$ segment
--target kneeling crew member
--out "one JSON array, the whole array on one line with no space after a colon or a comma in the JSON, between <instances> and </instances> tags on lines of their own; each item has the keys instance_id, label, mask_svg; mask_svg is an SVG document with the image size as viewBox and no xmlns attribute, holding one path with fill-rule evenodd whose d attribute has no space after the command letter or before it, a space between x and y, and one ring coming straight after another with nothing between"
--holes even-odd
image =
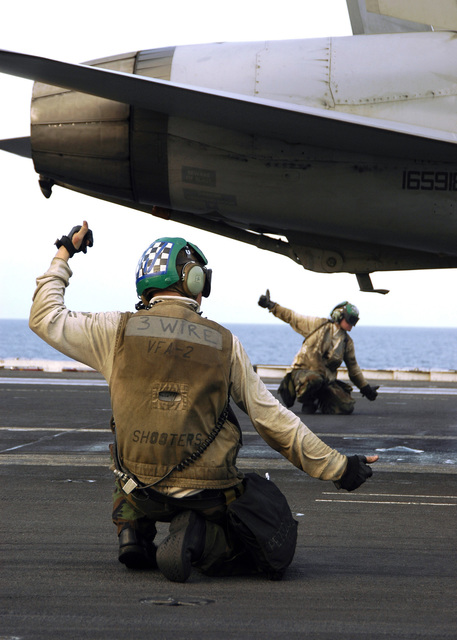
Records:
<instances>
[{"instance_id":1,"label":"kneeling crew member","mask_svg":"<svg viewBox=\"0 0 457 640\"><path fill-rule=\"evenodd\" d=\"M38 279L29 321L31 329L54 348L100 372L109 383L113 415L112 426L115 438L112 451L116 483L112 518L119 536L119 560L129 568L157 568L171 581L185 582L194 567L207 575L231 575L261 571L271 579L279 579L292 559L296 542L296 525L284 496L273 483L255 474L243 474L237 467L237 456L242 443L239 425L229 402L233 400L249 417L260 435L295 466L315 478L333 481L339 489L354 490L373 474L370 466L379 456L346 456L326 445L270 394L255 372L239 340L224 327L201 316L200 301L210 293L211 275L205 256L197 246L181 238L159 238L148 247L140 259L136 274L137 312L86 313L67 310L63 298L72 273L68 259L94 243L86 221L56 242L59 249L47 272ZM170 523L168 536L156 548L156 522Z\"/></svg>"}]
</instances>

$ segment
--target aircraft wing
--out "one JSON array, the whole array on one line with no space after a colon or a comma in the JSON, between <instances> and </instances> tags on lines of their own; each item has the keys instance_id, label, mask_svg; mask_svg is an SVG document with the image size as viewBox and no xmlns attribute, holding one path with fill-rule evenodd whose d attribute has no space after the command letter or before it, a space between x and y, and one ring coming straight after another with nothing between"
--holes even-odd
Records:
<instances>
[{"instance_id":1,"label":"aircraft wing","mask_svg":"<svg viewBox=\"0 0 457 640\"><path fill-rule=\"evenodd\" d=\"M22 137L18 138L15 138L0 140L0 150L6 151L17 155L31 159L32 157L31 142L30 137Z\"/></svg>"},{"instance_id":2,"label":"aircraft wing","mask_svg":"<svg viewBox=\"0 0 457 640\"><path fill-rule=\"evenodd\" d=\"M0 50L0 72L109 99L173 116L197 120L207 124L239 131L256 136L266 135L290 142L375 155L410 158L426 157L438 159L442 161L455 160L457 138L453 133L439 130L371 118L300 105L256 98L248 96L192 86L80 64L71 64L30 55Z\"/></svg>"},{"instance_id":3,"label":"aircraft wing","mask_svg":"<svg viewBox=\"0 0 457 640\"><path fill-rule=\"evenodd\" d=\"M453 0L347 0L348 10L354 35L408 32L431 31L446 30L453 31L457 30L457 3Z\"/></svg>"}]
</instances>

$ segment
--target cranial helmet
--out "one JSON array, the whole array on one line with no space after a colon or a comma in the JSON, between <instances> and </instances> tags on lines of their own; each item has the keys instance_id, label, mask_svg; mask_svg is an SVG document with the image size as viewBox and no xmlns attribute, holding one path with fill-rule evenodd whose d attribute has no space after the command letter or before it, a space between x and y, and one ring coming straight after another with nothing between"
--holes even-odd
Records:
<instances>
[{"instance_id":1,"label":"cranial helmet","mask_svg":"<svg viewBox=\"0 0 457 640\"><path fill-rule=\"evenodd\" d=\"M194 297L201 293L206 297L210 295L211 283L211 270L206 268L207 260L204 255L198 247L182 238L164 237L156 240L147 248L140 258L136 272L136 288L139 298L147 289L165 289L177 283L181 283L185 293Z\"/></svg>"},{"instance_id":2,"label":"cranial helmet","mask_svg":"<svg viewBox=\"0 0 457 640\"><path fill-rule=\"evenodd\" d=\"M359 319L359 312L358 308L354 305L346 301L345 301L335 306L331 312L330 317L333 322L340 322L344 318L351 326L355 326Z\"/></svg>"}]
</instances>

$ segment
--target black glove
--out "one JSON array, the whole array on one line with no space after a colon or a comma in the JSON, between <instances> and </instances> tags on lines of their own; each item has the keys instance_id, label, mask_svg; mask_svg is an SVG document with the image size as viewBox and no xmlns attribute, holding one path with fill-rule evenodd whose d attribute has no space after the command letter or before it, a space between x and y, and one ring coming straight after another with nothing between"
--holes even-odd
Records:
<instances>
[{"instance_id":1,"label":"black glove","mask_svg":"<svg viewBox=\"0 0 457 640\"><path fill-rule=\"evenodd\" d=\"M373 472L370 466L366 464L366 456L354 455L352 456L348 456L348 462L346 470L340 480L333 482L338 489L345 489L348 491L353 491L362 485L368 478L372 476Z\"/></svg>"},{"instance_id":2,"label":"black glove","mask_svg":"<svg viewBox=\"0 0 457 640\"><path fill-rule=\"evenodd\" d=\"M263 308L267 308L270 310L274 307L276 303L270 300L270 292L268 288L265 293L267 294L259 296L258 305Z\"/></svg>"},{"instance_id":3,"label":"black glove","mask_svg":"<svg viewBox=\"0 0 457 640\"><path fill-rule=\"evenodd\" d=\"M377 390L380 386L371 386L368 384L366 385L360 389L361 394L366 397L369 401L374 401L378 395Z\"/></svg>"},{"instance_id":4,"label":"black glove","mask_svg":"<svg viewBox=\"0 0 457 640\"><path fill-rule=\"evenodd\" d=\"M56 240L55 244L59 249L62 245L66 248L69 253L71 258L75 253L80 252L87 253L87 247L93 247L93 232L89 229L86 234L83 240L79 249L75 248L72 241L73 236L80 231L82 225L78 225L73 227L67 236L63 236L59 239Z\"/></svg>"}]
</instances>

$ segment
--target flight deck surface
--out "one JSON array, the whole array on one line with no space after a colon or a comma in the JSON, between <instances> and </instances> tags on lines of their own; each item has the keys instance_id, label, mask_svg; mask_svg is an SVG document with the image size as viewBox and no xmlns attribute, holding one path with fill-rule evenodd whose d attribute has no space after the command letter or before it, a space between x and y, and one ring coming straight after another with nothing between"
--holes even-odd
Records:
<instances>
[{"instance_id":1,"label":"flight deck surface","mask_svg":"<svg viewBox=\"0 0 457 640\"><path fill-rule=\"evenodd\" d=\"M133 638L277 638L344 639L419 638L436 639L457 637L457 561L456 557L457 489L457 390L454 384L390 383L382 386L376 402L369 402L358 394L353 416L304 415L304 422L327 443L345 453L380 454L371 479L356 492L337 491L331 482L322 482L306 476L264 443L245 415L238 411L244 441L239 460L240 469L268 475L284 492L299 526L296 555L282 582L270 582L260 577L208 578L194 571L186 584L170 583L156 571L131 572L117 561L117 540L110 520L113 477L109 470L110 408L108 386L98 374L0 371L0 469L2 489L1 547L1 639ZM166 535L167 525L159 525L158 541ZM274 394L277 382L266 381Z\"/></svg>"}]
</instances>

